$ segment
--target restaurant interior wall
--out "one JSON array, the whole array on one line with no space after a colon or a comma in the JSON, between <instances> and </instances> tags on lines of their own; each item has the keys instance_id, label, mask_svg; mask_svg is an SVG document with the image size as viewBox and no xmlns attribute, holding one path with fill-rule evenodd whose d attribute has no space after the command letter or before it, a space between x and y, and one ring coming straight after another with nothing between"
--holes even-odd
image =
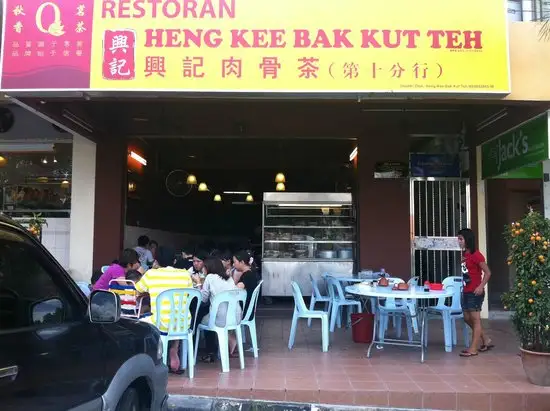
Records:
<instances>
[{"instance_id":1,"label":"restaurant interior wall","mask_svg":"<svg viewBox=\"0 0 550 411\"><path fill-rule=\"evenodd\" d=\"M331 138L319 139L285 138L263 138L206 136L201 138L143 138L139 149L147 159L147 165L141 173L130 169L128 176L129 188L126 215L125 244L134 244L139 233L151 232L152 237L172 238L172 245L178 248L184 244L192 248L206 243L218 248L232 244L231 248L256 248L260 251L262 223L262 193L275 191L275 175L282 171L286 177L286 190L296 192L347 192L353 188L355 175L348 156L356 145L354 139ZM196 186L188 185L186 181L191 172L199 181L208 184L209 192L199 192ZM170 193L167 187L181 182L180 193ZM129 141L129 149L138 146L139 141ZM246 202L247 194L253 195L254 201ZM216 194L221 196L221 201L215 203L214 198Z\"/></svg>"}]
</instances>

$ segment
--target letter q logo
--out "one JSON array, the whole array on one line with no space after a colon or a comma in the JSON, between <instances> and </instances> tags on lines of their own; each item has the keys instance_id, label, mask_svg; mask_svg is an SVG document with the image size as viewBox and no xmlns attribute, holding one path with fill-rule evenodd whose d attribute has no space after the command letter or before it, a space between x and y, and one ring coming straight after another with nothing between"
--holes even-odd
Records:
<instances>
[{"instance_id":1,"label":"letter q logo","mask_svg":"<svg viewBox=\"0 0 550 411\"><path fill-rule=\"evenodd\" d=\"M61 20L61 11L58 5L52 2L47 2L42 4L41 4L37 10L35 19L36 23L36 26L40 32L54 36L59 37L65 34L64 27ZM54 16L53 22L49 25L47 29L44 27L43 18L43 14L47 7L52 8Z\"/></svg>"}]
</instances>

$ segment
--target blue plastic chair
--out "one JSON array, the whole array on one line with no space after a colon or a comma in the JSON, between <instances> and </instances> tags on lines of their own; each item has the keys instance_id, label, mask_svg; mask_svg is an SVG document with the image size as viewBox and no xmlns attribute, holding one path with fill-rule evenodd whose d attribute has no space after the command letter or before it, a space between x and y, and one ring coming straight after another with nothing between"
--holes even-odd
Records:
<instances>
[{"instance_id":1,"label":"blue plastic chair","mask_svg":"<svg viewBox=\"0 0 550 411\"><path fill-rule=\"evenodd\" d=\"M441 318L443 323L445 350L451 353L453 345L457 345L457 339L456 320L464 318L461 303L461 297L463 286L463 278L460 276L452 276L443 279L443 288L446 290L452 287L453 293L451 300L451 305L447 306L445 297L439 298L436 306L431 307L426 310L425 337L424 342L427 346L428 328L429 319ZM464 344L467 349L469 346L469 333L467 323L463 323Z\"/></svg>"},{"instance_id":2,"label":"blue plastic chair","mask_svg":"<svg viewBox=\"0 0 550 411\"><path fill-rule=\"evenodd\" d=\"M312 274L309 274L312 286L312 292L309 309L310 311L314 311L316 303L323 302L325 306L325 310L328 314L331 309L331 300L330 296L326 296L321 294L318 284L317 280L314 278ZM312 320L311 317L308 321L308 327L311 327Z\"/></svg>"},{"instance_id":3,"label":"blue plastic chair","mask_svg":"<svg viewBox=\"0 0 550 411\"><path fill-rule=\"evenodd\" d=\"M189 308L192 301L196 298L197 302L193 318L197 318L197 315L202 296L200 291L192 288L182 288L165 290L157 296L156 303L155 323L159 329L163 326L168 331L160 331L160 340L163 345L163 362L168 366L168 342L174 340L182 340L180 343L180 351L181 369L187 368L189 378L194 378L194 368L195 362L193 346L193 325L191 321ZM170 315L168 325L161 321L161 310L163 302L167 300L169 303Z\"/></svg>"},{"instance_id":4,"label":"blue plastic chair","mask_svg":"<svg viewBox=\"0 0 550 411\"><path fill-rule=\"evenodd\" d=\"M235 289L222 292L216 295L211 302L208 324L199 324L196 336L195 353L194 357L197 357L199 339L201 331L209 331L216 332L218 338L222 369L222 372L229 372L229 349L228 332L234 330L236 335L241 369L244 369L244 356L242 332L241 324L243 319L237 314L241 312L241 304L244 306L247 296L246 290L242 289ZM225 315L221 323L217 322L217 315L220 310L226 310Z\"/></svg>"},{"instance_id":5,"label":"blue plastic chair","mask_svg":"<svg viewBox=\"0 0 550 411\"><path fill-rule=\"evenodd\" d=\"M257 303L261 287L263 280L261 280L253 292L247 311L244 316L241 325L243 329L243 342L247 341L246 340L246 327L248 327L250 332L252 348L255 358L258 358L258 347L255 314L257 306Z\"/></svg>"},{"instance_id":6,"label":"blue plastic chair","mask_svg":"<svg viewBox=\"0 0 550 411\"><path fill-rule=\"evenodd\" d=\"M91 293L90 289L90 285L88 282L84 281L76 281L76 283L86 297L89 297Z\"/></svg>"},{"instance_id":7,"label":"blue plastic chair","mask_svg":"<svg viewBox=\"0 0 550 411\"><path fill-rule=\"evenodd\" d=\"M303 299L302 293L299 286L296 282L292 281L291 286L295 304L290 333L288 347L290 351L294 345L298 321L300 318L315 319L321 319L322 327L322 351L327 353L329 345L329 317L327 312L321 311L313 311L308 309Z\"/></svg>"},{"instance_id":8,"label":"blue plastic chair","mask_svg":"<svg viewBox=\"0 0 550 411\"><path fill-rule=\"evenodd\" d=\"M336 323L340 329L342 325L341 312L342 307L349 307L348 312L348 324L351 324L351 309L355 307L358 313L362 313L362 305L360 301L346 298L346 297L341 284L338 280L331 276L327 276L328 289L331 300L330 327L330 332L334 332Z\"/></svg>"}]
</instances>

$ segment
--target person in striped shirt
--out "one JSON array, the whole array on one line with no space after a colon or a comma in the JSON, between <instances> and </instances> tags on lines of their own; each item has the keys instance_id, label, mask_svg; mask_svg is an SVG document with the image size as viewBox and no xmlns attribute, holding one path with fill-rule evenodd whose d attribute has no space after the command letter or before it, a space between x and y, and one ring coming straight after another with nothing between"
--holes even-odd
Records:
<instances>
[{"instance_id":1,"label":"person in striped shirt","mask_svg":"<svg viewBox=\"0 0 550 411\"><path fill-rule=\"evenodd\" d=\"M148 293L150 297L151 310L151 314L146 320L152 323L162 332L167 332L170 315L170 308L168 300L164 300L161 307L156 306L157 298L162 292L170 289L183 288L193 288L193 284L191 276L187 270L174 268L175 252L169 248L161 246L158 250L157 260L160 267L155 269L148 270L135 285L136 290L140 293ZM169 349L170 365L170 370L175 373L179 372L180 367L179 350L179 341L173 341ZM160 323L156 324L157 316L157 310L160 310ZM191 323L191 316L189 313L189 320Z\"/></svg>"}]
</instances>

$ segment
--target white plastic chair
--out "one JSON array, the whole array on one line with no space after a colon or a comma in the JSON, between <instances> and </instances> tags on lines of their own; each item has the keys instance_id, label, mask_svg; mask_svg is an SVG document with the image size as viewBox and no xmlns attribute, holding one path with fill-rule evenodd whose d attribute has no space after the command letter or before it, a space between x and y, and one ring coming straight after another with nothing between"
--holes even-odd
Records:
<instances>
[{"instance_id":1,"label":"white plastic chair","mask_svg":"<svg viewBox=\"0 0 550 411\"><path fill-rule=\"evenodd\" d=\"M348 312L348 324L351 324L351 308L355 308L359 314L362 312L362 306L360 301L346 298L346 297L341 284L338 280L331 276L327 276L328 287L331 300L330 325L330 332L334 332L336 323L340 329L342 325L341 311L342 307L349 307Z\"/></svg>"},{"instance_id":2,"label":"white plastic chair","mask_svg":"<svg viewBox=\"0 0 550 411\"><path fill-rule=\"evenodd\" d=\"M296 282L292 281L291 284L295 305L294 310L290 332L288 347L290 351L294 345L298 322L299 318L316 319L320 319L322 324L322 351L327 353L329 345L329 322L328 324L329 317L327 312L321 311L313 311L308 309L304 301L300 288Z\"/></svg>"},{"instance_id":3,"label":"white plastic chair","mask_svg":"<svg viewBox=\"0 0 550 411\"><path fill-rule=\"evenodd\" d=\"M246 340L246 327L248 327L250 333L251 339L252 348L255 358L258 358L258 347L256 325L255 316L257 305L257 303L261 287L263 283L263 280L261 280L253 292L247 311L244 316L241 325L243 328L243 342L247 341Z\"/></svg>"},{"instance_id":4,"label":"white plastic chair","mask_svg":"<svg viewBox=\"0 0 550 411\"><path fill-rule=\"evenodd\" d=\"M135 283L133 281L124 279L114 279L109 281L109 290L119 295L121 303L121 317L135 319L139 319L141 316L141 310L142 298L137 291L135 287Z\"/></svg>"},{"instance_id":5,"label":"white plastic chair","mask_svg":"<svg viewBox=\"0 0 550 411\"><path fill-rule=\"evenodd\" d=\"M192 318L196 318L202 297L200 291L192 288L182 288L165 290L157 296L156 303L156 316L155 323L160 330L160 340L163 345L163 362L168 366L168 349L169 341L176 340L180 340L180 352L181 368L187 368L189 378L194 378L194 368L195 362L193 346L193 332L194 332L189 309L191 303L196 298L197 302L194 314ZM161 321L162 318L161 313L164 301L168 301L170 315L168 325ZM162 331L161 327L166 329L166 331ZM185 365L185 358L187 363Z\"/></svg>"},{"instance_id":6,"label":"white plastic chair","mask_svg":"<svg viewBox=\"0 0 550 411\"><path fill-rule=\"evenodd\" d=\"M430 319L441 318L443 322L445 350L451 353L453 345L457 345L457 340L456 319L464 319L461 304L461 300L463 285L463 278L460 276L452 276L443 279L443 288L446 290L452 287L453 293L451 300L451 305L447 307L445 297L439 298L436 306L430 307L426 310L425 335L425 343L427 346L428 330L428 324ZM464 341L465 347L469 348L469 333L467 324L464 322L463 327Z\"/></svg>"},{"instance_id":7,"label":"white plastic chair","mask_svg":"<svg viewBox=\"0 0 550 411\"><path fill-rule=\"evenodd\" d=\"M197 356L199 340L201 331L209 331L216 332L218 339L222 368L222 372L229 372L230 368L229 363L229 345L228 332L234 330L236 335L241 369L244 369L244 356L242 332L241 324L243 319L237 314L241 312L241 302L244 307L247 296L246 290L242 289L235 289L222 292L216 295L212 300L209 313L208 324L199 324L196 335L195 348L195 360ZM225 316L219 325L217 318L219 310L225 310Z\"/></svg>"},{"instance_id":8,"label":"white plastic chair","mask_svg":"<svg viewBox=\"0 0 550 411\"><path fill-rule=\"evenodd\" d=\"M319 302L323 302L325 306L324 311L330 314L331 306L331 297L329 296L322 295L318 286L318 282L313 276L312 274L309 274L312 286L312 292L309 309L311 311L315 310L315 305ZM311 327L312 318L308 319L308 327Z\"/></svg>"}]
</instances>

